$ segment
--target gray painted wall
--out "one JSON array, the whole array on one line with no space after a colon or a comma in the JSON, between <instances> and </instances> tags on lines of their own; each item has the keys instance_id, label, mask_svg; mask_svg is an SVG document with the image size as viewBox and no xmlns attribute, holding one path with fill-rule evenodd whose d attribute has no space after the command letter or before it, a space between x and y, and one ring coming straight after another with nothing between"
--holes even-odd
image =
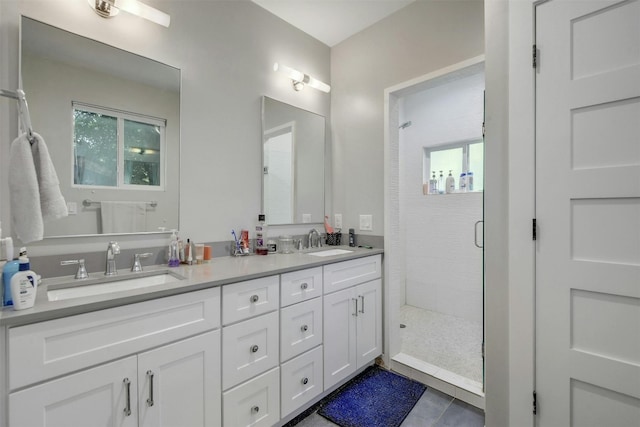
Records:
<instances>
[{"instance_id":1,"label":"gray painted wall","mask_svg":"<svg viewBox=\"0 0 640 427\"><path fill-rule=\"evenodd\" d=\"M384 89L484 53L483 2L478 0L458 0L454 1L417 1L332 48L331 55L332 97L331 101L332 131L333 213L343 213L343 229L353 228L362 234L383 235L384 213L383 139L384 111ZM373 214L373 232L362 232L358 230L360 214Z\"/></svg>"}]
</instances>

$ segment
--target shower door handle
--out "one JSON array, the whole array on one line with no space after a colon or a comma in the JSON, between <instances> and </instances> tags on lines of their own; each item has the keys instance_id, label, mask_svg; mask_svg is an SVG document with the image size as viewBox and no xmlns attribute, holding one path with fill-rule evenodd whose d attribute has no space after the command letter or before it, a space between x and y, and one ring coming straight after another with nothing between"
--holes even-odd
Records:
<instances>
[{"instance_id":1,"label":"shower door handle","mask_svg":"<svg viewBox=\"0 0 640 427\"><path fill-rule=\"evenodd\" d=\"M475 246L481 249L483 249L483 242L482 245L478 243L478 225L482 223L483 225L484 221L482 220L478 220L480 221L476 221L474 227L474 242ZM482 239L483 241L485 240L483 239Z\"/></svg>"}]
</instances>

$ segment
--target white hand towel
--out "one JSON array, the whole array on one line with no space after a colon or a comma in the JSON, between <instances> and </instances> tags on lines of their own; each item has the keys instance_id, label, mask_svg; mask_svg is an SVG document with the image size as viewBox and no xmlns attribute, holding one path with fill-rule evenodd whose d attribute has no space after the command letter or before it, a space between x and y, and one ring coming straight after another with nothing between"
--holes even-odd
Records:
<instances>
[{"instance_id":1,"label":"white hand towel","mask_svg":"<svg viewBox=\"0 0 640 427\"><path fill-rule=\"evenodd\" d=\"M146 202L106 201L101 201L101 208L102 233L121 233L142 232L146 231Z\"/></svg>"},{"instance_id":2,"label":"white hand towel","mask_svg":"<svg viewBox=\"0 0 640 427\"><path fill-rule=\"evenodd\" d=\"M26 134L22 134L12 142L10 151L9 172L9 183L12 221L18 238L24 243L42 240L44 228L40 202L40 195L35 165L30 144Z\"/></svg>"},{"instance_id":3,"label":"white hand towel","mask_svg":"<svg viewBox=\"0 0 640 427\"><path fill-rule=\"evenodd\" d=\"M38 184L40 197L40 203L43 221L47 222L67 216L68 212L65 200L60 191L59 182L54 166L50 158L46 144L43 138L38 134L34 132L33 135L35 141L31 146Z\"/></svg>"}]
</instances>

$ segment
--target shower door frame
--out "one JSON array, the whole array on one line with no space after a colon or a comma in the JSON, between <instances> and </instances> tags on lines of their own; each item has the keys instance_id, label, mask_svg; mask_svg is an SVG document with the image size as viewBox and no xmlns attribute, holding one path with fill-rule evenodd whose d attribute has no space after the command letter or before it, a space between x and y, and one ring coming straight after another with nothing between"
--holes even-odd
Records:
<instances>
[{"instance_id":1,"label":"shower door frame","mask_svg":"<svg viewBox=\"0 0 640 427\"><path fill-rule=\"evenodd\" d=\"M405 286L392 285L405 282L406 274L404 265L405 251L402 237L404 233L402 221L400 221L399 184L399 100L405 96L430 87L430 82L446 75L458 72L485 62L484 54L388 88L384 92L384 178L385 186L384 209L384 280L384 351L383 358L385 365L391 366L391 358L400 352L401 342L398 326L400 322L399 316L400 308L404 303L406 294ZM483 338L482 342L483 366L483 392L485 383L486 361L484 355L485 322L483 320ZM482 310L484 319L485 300L484 253L483 248L483 276L482 280L483 288ZM483 196L483 212L484 210L484 194Z\"/></svg>"}]
</instances>

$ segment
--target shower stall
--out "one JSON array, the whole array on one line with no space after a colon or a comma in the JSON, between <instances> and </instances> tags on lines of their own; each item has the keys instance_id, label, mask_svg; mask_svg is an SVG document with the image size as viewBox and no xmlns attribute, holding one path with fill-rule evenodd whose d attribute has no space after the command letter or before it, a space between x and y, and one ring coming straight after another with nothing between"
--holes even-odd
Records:
<instances>
[{"instance_id":1,"label":"shower stall","mask_svg":"<svg viewBox=\"0 0 640 427\"><path fill-rule=\"evenodd\" d=\"M483 319L484 296L483 265L483 156L484 64L480 57L425 77L422 81L388 91L388 137L385 156L388 174L386 186L387 201L385 239L386 276L388 303L387 309L390 365L394 369L480 407L484 406Z\"/></svg>"}]
</instances>

